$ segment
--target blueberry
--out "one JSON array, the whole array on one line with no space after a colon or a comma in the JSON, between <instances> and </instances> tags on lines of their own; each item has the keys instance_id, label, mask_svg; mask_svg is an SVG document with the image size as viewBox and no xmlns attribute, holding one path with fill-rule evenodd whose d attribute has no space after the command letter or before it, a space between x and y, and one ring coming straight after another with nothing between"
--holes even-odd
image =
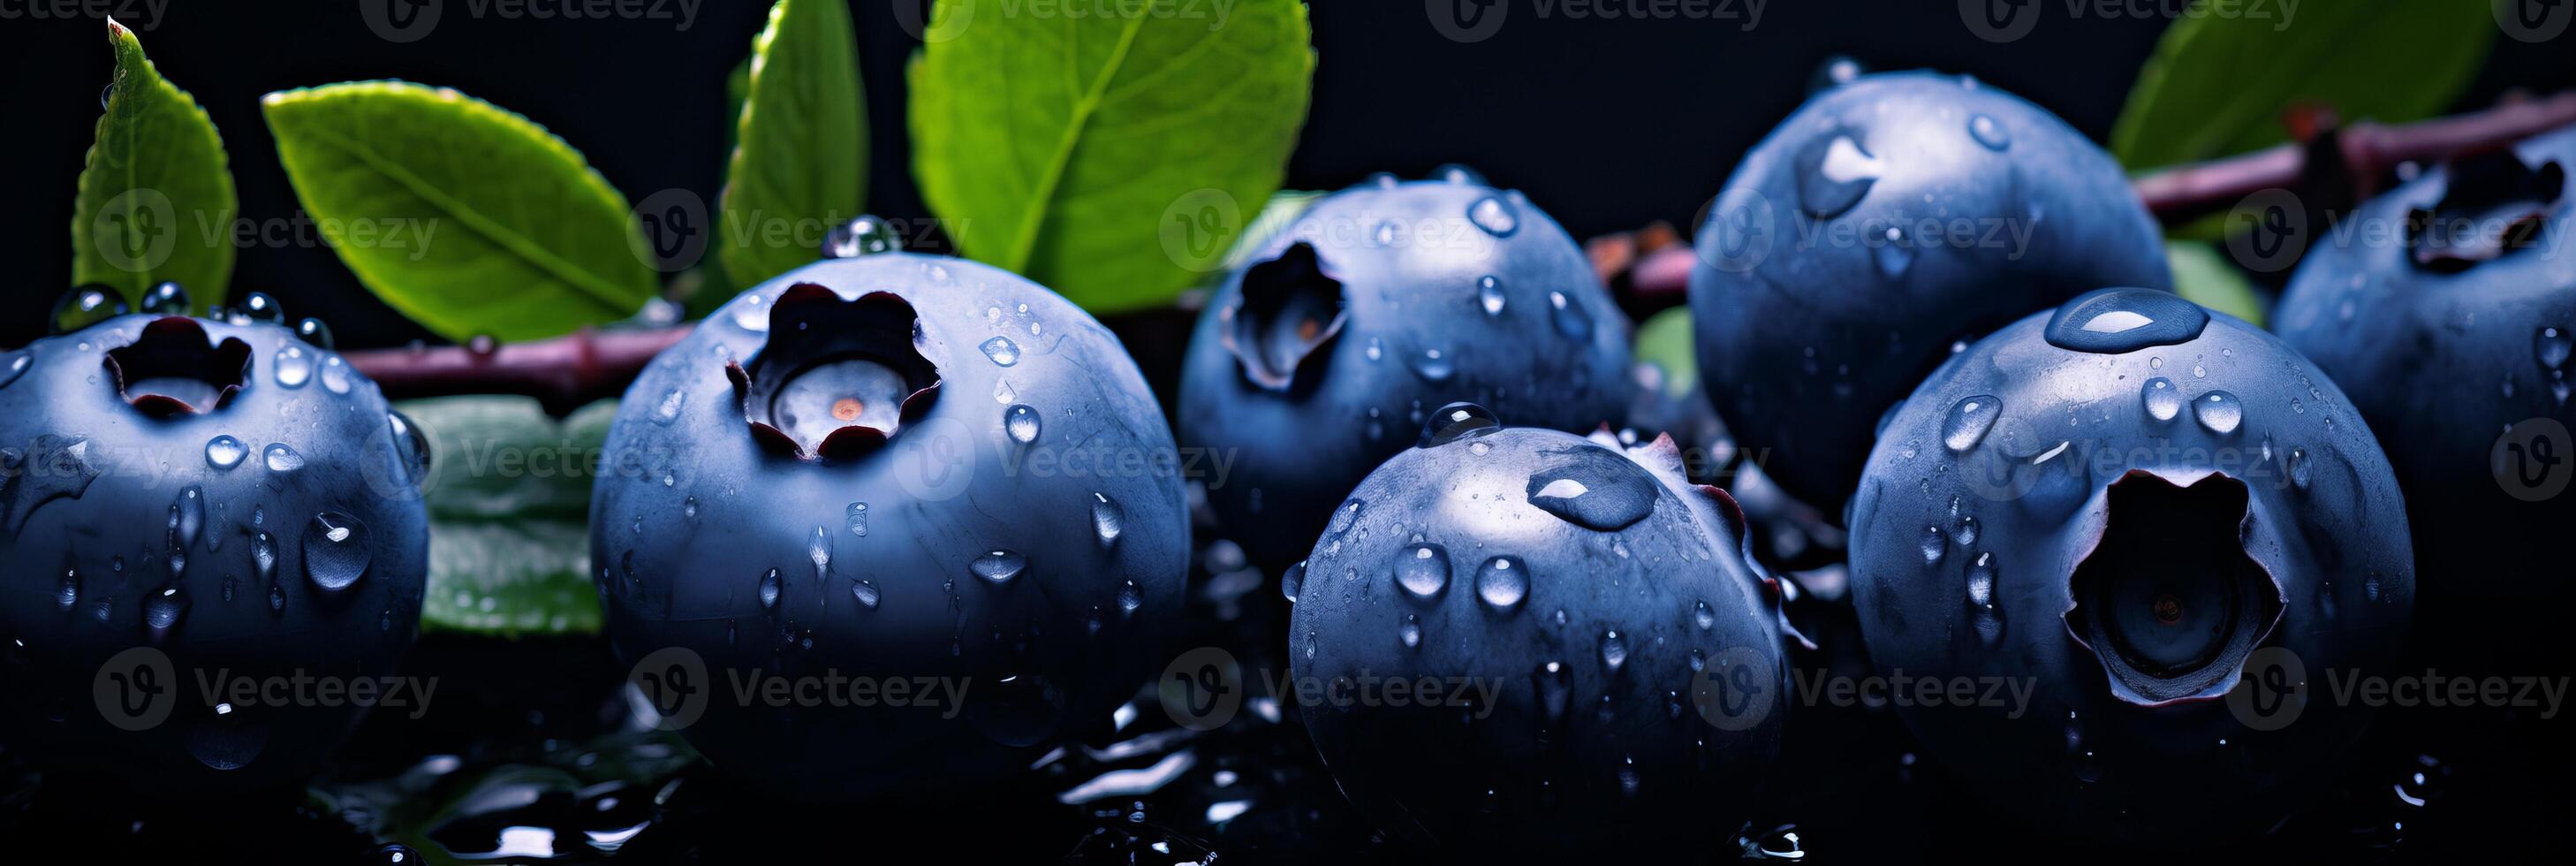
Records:
<instances>
[{"instance_id":1,"label":"blueberry","mask_svg":"<svg viewBox=\"0 0 2576 866\"><path fill-rule=\"evenodd\" d=\"M1169 429L1138 370L1109 331L1076 307L1031 281L973 261L889 251L851 250L857 256L812 264L745 292L652 362L628 392L604 446L611 465L594 487L592 551L613 645L657 687L654 723L678 728L724 772L791 795L828 799L966 786L1026 766L1054 742L1100 734L1155 666L1148 652L1181 608L1189 531ZM736 697L735 681L831 684L837 678L906 687L904 699L851 701L847 687L783 703ZM666 677L677 658L694 659L696 676Z\"/></svg>"},{"instance_id":2,"label":"blueberry","mask_svg":"<svg viewBox=\"0 0 2576 866\"><path fill-rule=\"evenodd\" d=\"M1264 561L1288 562L1302 555L1337 501L1375 465L1409 445L1428 410L1454 400L1474 400L1530 425L1583 431L1619 419L1629 398L1627 324L1570 235L1517 192L1493 189L1464 169L1452 169L1441 180L1399 183L1388 177L1319 200L1220 287L1197 324L1182 375L1179 427L1186 443L1234 463L1225 477L1210 477L1209 500L1246 549Z\"/></svg>"},{"instance_id":3,"label":"blueberry","mask_svg":"<svg viewBox=\"0 0 2576 866\"><path fill-rule=\"evenodd\" d=\"M1597 851L1633 845L1661 851L1740 821L1779 749L1787 674L1778 588L1743 556L1741 515L1722 491L1689 485L1670 438L1623 451L1606 433L1591 439L1540 428L1501 428L1481 407L1455 403L1432 413L1419 447L1403 451L1370 474L1339 507L1289 588L1294 597L1289 654L1296 681L1319 687L1299 713L1341 788L1379 827L1410 844L1460 851ZM1401 700L1372 686L1402 682L1415 691Z\"/></svg>"},{"instance_id":4,"label":"blueberry","mask_svg":"<svg viewBox=\"0 0 2576 866\"><path fill-rule=\"evenodd\" d=\"M14 602L0 606L0 691L12 695L0 717L17 752L76 771L99 771L152 791L242 790L289 783L311 772L363 712L355 702L265 688L297 677L381 686L415 636L426 573L428 523L417 485L428 455L369 380L283 327L156 314L115 315L122 306L80 291L62 309L110 316L0 356L0 563ZM154 291L153 310L185 308L185 293L168 284ZM248 701L233 686L257 686Z\"/></svg>"},{"instance_id":5,"label":"blueberry","mask_svg":"<svg viewBox=\"0 0 2576 866\"><path fill-rule=\"evenodd\" d=\"M2576 518L2576 497L2562 493L2576 466L2576 410L2570 407L2570 345L2576 343L2576 256L2565 246L2565 228L2576 221L2576 198L2567 187L2568 169L2576 166L2576 128L2567 128L2503 150L2432 168L2360 208L2355 224L2390 228L2385 241L2315 245L2292 278L2274 317L2281 336L2338 380L2354 384L2353 404L2385 444L2409 498L2421 559L2464 576L2455 589L2474 596L2535 597L2566 592L2563 576L2531 564L2566 560L2565 528Z\"/></svg>"},{"instance_id":6,"label":"blueberry","mask_svg":"<svg viewBox=\"0 0 2576 866\"><path fill-rule=\"evenodd\" d=\"M2160 231L2110 156L2045 109L1974 81L1915 72L1865 75L1816 94L1750 152L1719 195L1698 234L1690 294L1699 357L1709 393L1746 450L1789 493L1830 508L1850 496L1880 415L1961 343L1975 340L2021 316L2106 284L2170 288Z\"/></svg>"},{"instance_id":7,"label":"blueberry","mask_svg":"<svg viewBox=\"0 0 2576 866\"><path fill-rule=\"evenodd\" d=\"M1898 710L1928 749L2014 814L2068 835L2190 846L2263 830L2285 814L2301 782L2323 777L2357 732L2366 708L2323 700L2324 677L2384 671L2410 619L2416 587L2402 498L2382 451L2337 385L2272 335L2159 290L2104 289L2006 327L1946 363L1891 415L1850 511L1851 581L1863 634L1879 670L1939 682L1981 677L1973 706L1898 704ZM2304 683L2311 691L2304 707L2281 690Z\"/></svg>"}]
</instances>

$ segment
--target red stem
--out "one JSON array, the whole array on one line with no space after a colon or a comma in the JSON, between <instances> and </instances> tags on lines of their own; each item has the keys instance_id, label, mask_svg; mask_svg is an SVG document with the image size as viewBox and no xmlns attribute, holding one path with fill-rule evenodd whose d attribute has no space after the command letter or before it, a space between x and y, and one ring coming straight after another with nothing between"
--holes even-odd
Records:
<instances>
[{"instance_id":1,"label":"red stem","mask_svg":"<svg viewBox=\"0 0 2576 866\"><path fill-rule=\"evenodd\" d=\"M691 325L665 328L600 332L585 330L565 337L499 346L483 351L454 346L357 351L344 355L358 370L378 383L389 398L399 399L466 394L513 394L535 397L552 412L561 415L592 401L619 395L651 358L689 334Z\"/></svg>"}]
</instances>

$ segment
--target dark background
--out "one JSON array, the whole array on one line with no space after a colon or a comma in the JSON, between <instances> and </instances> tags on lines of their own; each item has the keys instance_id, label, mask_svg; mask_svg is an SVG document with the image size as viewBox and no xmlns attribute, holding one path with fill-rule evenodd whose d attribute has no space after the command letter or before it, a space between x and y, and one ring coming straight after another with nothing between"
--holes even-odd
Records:
<instances>
[{"instance_id":1,"label":"dark background","mask_svg":"<svg viewBox=\"0 0 2576 866\"><path fill-rule=\"evenodd\" d=\"M1962 24L1957 3L1931 0L1855 3L1767 0L1755 28L1744 30L1745 0L1725 0L1733 20L1542 20L1531 0L1512 0L1506 22L1490 39L1465 45L1442 37L1419 0L1316 0L1310 3L1318 61L1311 113L1286 179L1291 188L1339 188L1380 170L1419 176L1442 162L1460 161L1528 194L1580 237L1666 220L1682 224L1718 189L1741 153L1798 104L1821 61L1845 53L1876 69L1926 67L1968 73L2050 108L2096 140L2106 138L2136 73L2182 0L2129 3L2120 8L2165 14L2069 15L2064 4L2043 0L2035 30L2012 44L1986 43ZM678 186L713 200L725 158L724 82L765 20L768 2L701 0L695 21L534 19L470 14L493 0L451 0L427 37L400 45L376 37L360 14L372 0L7 0L0 22L0 164L13 172L0 229L18 266L0 287L0 345L19 345L42 334L44 313L70 283L70 218L78 176L113 64L97 18L36 18L36 7L111 13L135 29L160 70L208 109L228 148L245 220L291 219L298 209L258 109L262 93L345 80L399 78L455 88L531 117L571 143L630 200ZM325 247L295 244L241 249L231 289L275 294L292 314L326 318L347 347L394 345L429 336L373 299ZM873 148L868 208L892 217L925 215L909 173L902 70L917 41L899 24L898 5L926 8L929 0L855 0ZM2560 46L2498 39L2495 56L2462 105L2486 105L2509 85L2545 92L2576 82L2576 58Z\"/></svg>"}]
</instances>

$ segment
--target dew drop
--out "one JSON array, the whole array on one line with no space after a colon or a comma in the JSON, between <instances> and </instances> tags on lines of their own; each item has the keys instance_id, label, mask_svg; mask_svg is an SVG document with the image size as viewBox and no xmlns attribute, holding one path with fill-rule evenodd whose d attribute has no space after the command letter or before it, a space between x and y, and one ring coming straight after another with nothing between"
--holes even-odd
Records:
<instances>
[{"instance_id":1,"label":"dew drop","mask_svg":"<svg viewBox=\"0 0 2576 866\"><path fill-rule=\"evenodd\" d=\"M2240 401L2231 393L2224 391L2213 391L2193 401L2195 416L2202 426L2214 433L2222 435L2231 434L2237 430L2243 420L2243 409Z\"/></svg>"},{"instance_id":2,"label":"dew drop","mask_svg":"<svg viewBox=\"0 0 2576 866\"><path fill-rule=\"evenodd\" d=\"M1505 555L1490 558L1479 568L1476 580L1476 592L1481 601L1498 612L1513 612L1526 599L1529 589L1529 576L1526 564L1517 557Z\"/></svg>"},{"instance_id":3,"label":"dew drop","mask_svg":"<svg viewBox=\"0 0 2576 866\"><path fill-rule=\"evenodd\" d=\"M860 537L868 536L868 519L869 505L864 502L852 502L846 510L848 530L853 534ZM690 509L694 511L694 498Z\"/></svg>"},{"instance_id":4,"label":"dew drop","mask_svg":"<svg viewBox=\"0 0 2576 866\"><path fill-rule=\"evenodd\" d=\"M2183 403L2179 390L2168 378L2158 377L2148 380L2142 388L2141 400L2150 417L2159 422L2170 422L2179 415Z\"/></svg>"},{"instance_id":5,"label":"dew drop","mask_svg":"<svg viewBox=\"0 0 2576 866\"><path fill-rule=\"evenodd\" d=\"M1944 557L1947 547L1947 538L1938 526L1927 526L1921 539L1919 547L1922 558L1927 565L1936 564Z\"/></svg>"},{"instance_id":6,"label":"dew drop","mask_svg":"<svg viewBox=\"0 0 2576 866\"><path fill-rule=\"evenodd\" d=\"M321 512L307 524L302 540L305 576L318 588L327 592L336 592L347 589L365 575L372 561L367 526L353 517L335 512Z\"/></svg>"},{"instance_id":7,"label":"dew drop","mask_svg":"<svg viewBox=\"0 0 2576 866\"><path fill-rule=\"evenodd\" d=\"M271 443L264 449L264 464L273 472L293 472L305 466L305 458L292 448L282 443Z\"/></svg>"},{"instance_id":8,"label":"dew drop","mask_svg":"<svg viewBox=\"0 0 2576 866\"><path fill-rule=\"evenodd\" d=\"M1143 602L1141 586L1133 579L1123 582L1116 599L1122 614L1132 614L1140 608Z\"/></svg>"},{"instance_id":9,"label":"dew drop","mask_svg":"<svg viewBox=\"0 0 2576 866\"><path fill-rule=\"evenodd\" d=\"M870 581L863 579L854 582L851 586L852 598L863 608L873 610L879 606L881 598L880 590Z\"/></svg>"},{"instance_id":10,"label":"dew drop","mask_svg":"<svg viewBox=\"0 0 2576 866\"><path fill-rule=\"evenodd\" d=\"M1020 357L1020 347L1008 337L996 336L983 341L979 346L980 350L997 366L1008 367L1015 365Z\"/></svg>"},{"instance_id":11,"label":"dew drop","mask_svg":"<svg viewBox=\"0 0 2576 866\"><path fill-rule=\"evenodd\" d=\"M1716 616L1712 607L1703 600L1694 602L1693 617L1693 622L1699 629L1706 630L1713 628L1716 621Z\"/></svg>"},{"instance_id":12,"label":"dew drop","mask_svg":"<svg viewBox=\"0 0 2576 866\"><path fill-rule=\"evenodd\" d=\"M821 526L815 526L809 536L808 551L808 558L814 570L818 584L828 576L832 559L832 547L828 532Z\"/></svg>"},{"instance_id":13,"label":"dew drop","mask_svg":"<svg viewBox=\"0 0 2576 866\"><path fill-rule=\"evenodd\" d=\"M761 575L757 588L759 602L764 609L775 609L782 592L783 576L778 568L770 568Z\"/></svg>"},{"instance_id":14,"label":"dew drop","mask_svg":"<svg viewBox=\"0 0 2576 866\"><path fill-rule=\"evenodd\" d=\"M1484 435L1500 428L1499 420L1487 409L1474 403L1458 402L1445 405L1433 412L1426 422L1417 443L1418 447L1437 447L1466 437Z\"/></svg>"},{"instance_id":15,"label":"dew drop","mask_svg":"<svg viewBox=\"0 0 2576 866\"><path fill-rule=\"evenodd\" d=\"M2566 365L2571 356L2571 338L2567 330L2559 327L2544 327L2535 335L2535 356L2540 365L2549 370L2556 370Z\"/></svg>"},{"instance_id":16,"label":"dew drop","mask_svg":"<svg viewBox=\"0 0 2576 866\"><path fill-rule=\"evenodd\" d=\"M2289 475L2294 486L2302 491L2308 489L2313 481L2313 468L2311 459L2303 447L2293 447L2290 452L2287 462Z\"/></svg>"},{"instance_id":17,"label":"dew drop","mask_svg":"<svg viewBox=\"0 0 2576 866\"><path fill-rule=\"evenodd\" d=\"M1519 228L1518 215L1511 205L1494 196L1486 196L1478 199L1469 206L1467 213L1469 220L1485 232L1496 237L1509 237Z\"/></svg>"},{"instance_id":18,"label":"dew drop","mask_svg":"<svg viewBox=\"0 0 2576 866\"><path fill-rule=\"evenodd\" d=\"M1599 642L1599 652L1601 663L1606 673L1617 674L1627 660L1629 651L1625 638L1615 628L1604 632Z\"/></svg>"},{"instance_id":19,"label":"dew drop","mask_svg":"<svg viewBox=\"0 0 2576 866\"><path fill-rule=\"evenodd\" d=\"M1885 170L1881 161L1866 151L1849 134L1839 134L1830 139L1808 144L1796 157L1800 209L1815 219L1827 219L1840 215L1859 202Z\"/></svg>"},{"instance_id":20,"label":"dew drop","mask_svg":"<svg viewBox=\"0 0 2576 866\"><path fill-rule=\"evenodd\" d=\"M326 390L335 394L347 394L352 386L350 368L340 355L326 355L321 362L319 378Z\"/></svg>"},{"instance_id":21,"label":"dew drop","mask_svg":"<svg viewBox=\"0 0 2576 866\"><path fill-rule=\"evenodd\" d=\"M77 606L81 591L81 578L76 570L66 570L58 585L56 600L58 611L67 612Z\"/></svg>"},{"instance_id":22,"label":"dew drop","mask_svg":"<svg viewBox=\"0 0 2576 866\"><path fill-rule=\"evenodd\" d=\"M1302 560L1287 568L1282 574L1280 590L1284 598L1292 604L1298 600L1306 570L1306 563Z\"/></svg>"},{"instance_id":23,"label":"dew drop","mask_svg":"<svg viewBox=\"0 0 2576 866\"><path fill-rule=\"evenodd\" d=\"M1589 339L1594 331L1593 319L1580 303L1574 301L1559 291L1550 291L1549 296L1552 322L1559 334L1571 339L1580 341Z\"/></svg>"},{"instance_id":24,"label":"dew drop","mask_svg":"<svg viewBox=\"0 0 2576 866\"><path fill-rule=\"evenodd\" d=\"M1970 118L1968 129L1971 136L1980 144L1991 150L1999 152L2006 150L2010 145L2010 134L1996 121L1988 115L1976 114Z\"/></svg>"},{"instance_id":25,"label":"dew drop","mask_svg":"<svg viewBox=\"0 0 2576 866\"><path fill-rule=\"evenodd\" d=\"M996 586L1007 585L1024 571L1027 565L1026 558L1020 554L1005 550L992 550L975 559L970 565L970 572L987 583Z\"/></svg>"},{"instance_id":26,"label":"dew drop","mask_svg":"<svg viewBox=\"0 0 2576 866\"><path fill-rule=\"evenodd\" d=\"M1428 600L1436 597L1444 590L1450 576L1450 566L1447 551L1437 544L1417 543L1407 547L1398 554L1392 570L1395 582L1408 593L1418 599Z\"/></svg>"},{"instance_id":27,"label":"dew drop","mask_svg":"<svg viewBox=\"0 0 2576 866\"><path fill-rule=\"evenodd\" d=\"M1400 638L1403 645L1408 648L1418 648L1422 638L1422 631L1418 621L1418 616L1411 614L1407 614L1406 619L1400 631Z\"/></svg>"},{"instance_id":28,"label":"dew drop","mask_svg":"<svg viewBox=\"0 0 2576 866\"><path fill-rule=\"evenodd\" d=\"M1414 356L1410 362L1411 369L1425 381L1435 383L1444 382L1452 376L1455 370L1454 365L1443 350L1438 348L1430 348Z\"/></svg>"},{"instance_id":29,"label":"dew drop","mask_svg":"<svg viewBox=\"0 0 2576 866\"><path fill-rule=\"evenodd\" d=\"M1031 406L1024 404L1014 404L1005 410L1004 419L1006 432L1012 440L1023 445L1032 444L1040 437L1042 424L1040 413Z\"/></svg>"},{"instance_id":30,"label":"dew drop","mask_svg":"<svg viewBox=\"0 0 2576 866\"><path fill-rule=\"evenodd\" d=\"M281 348L275 353L273 361L275 381L281 386L290 389L300 388L310 380L313 370L312 360L305 348L299 345L288 345Z\"/></svg>"},{"instance_id":31,"label":"dew drop","mask_svg":"<svg viewBox=\"0 0 2576 866\"><path fill-rule=\"evenodd\" d=\"M247 449L237 438L230 435L219 435L209 440L205 447L206 461L210 467L220 470L230 470L239 465L247 455Z\"/></svg>"},{"instance_id":32,"label":"dew drop","mask_svg":"<svg viewBox=\"0 0 2576 866\"><path fill-rule=\"evenodd\" d=\"M32 355L24 351L8 353L5 361L0 361L0 388L5 388L23 376L32 365Z\"/></svg>"},{"instance_id":33,"label":"dew drop","mask_svg":"<svg viewBox=\"0 0 2576 866\"><path fill-rule=\"evenodd\" d=\"M1104 495L1095 491L1090 513L1095 537L1101 546L1105 548L1114 546L1123 532L1123 509Z\"/></svg>"},{"instance_id":34,"label":"dew drop","mask_svg":"<svg viewBox=\"0 0 2576 866\"><path fill-rule=\"evenodd\" d=\"M163 588L147 597L143 608L144 623L151 638L156 643L165 641L183 618L188 608L187 598L177 587Z\"/></svg>"},{"instance_id":35,"label":"dew drop","mask_svg":"<svg viewBox=\"0 0 2576 866\"><path fill-rule=\"evenodd\" d=\"M1944 423L1943 432L1944 446L1954 453L1961 453L1975 447L1994 425L2000 414L2000 401L1991 395L1978 395L1962 399L1952 406Z\"/></svg>"},{"instance_id":36,"label":"dew drop","mask_svg":"<svg viewBox=\"0 0 2576 866\"><path fill-rule=\"evenodd\" d=\"M1328 525L1329 534L1337 536L1347 532L1354 525L1364 506L1364 502L1356 497L1346 501L1341 507L1337 509Z\"/></svg>"},{"instance_id":37,"label":"dew drop","mask_svg":"<svg viewBox=\"0 0 2576 866\"><path fill-rule=\"evenodd\" d=\"M656 405L651 416L655 424L662 426L669 426L677 420L686 404L687 395L684 390L674 389L665 394Z\"/></svg>"},{"instance_id":38,"label":"dew drop","mask_svg":"<svg viewBox=\"0 0 2576 866\"><path fill-rule=\"evenodd\" d=\"M1507 300L1498 277L1488 275L1478 279L1478 295L1481 307L1489 315L1499 315L1505 308Z\"/></svg>"}]
</instances>

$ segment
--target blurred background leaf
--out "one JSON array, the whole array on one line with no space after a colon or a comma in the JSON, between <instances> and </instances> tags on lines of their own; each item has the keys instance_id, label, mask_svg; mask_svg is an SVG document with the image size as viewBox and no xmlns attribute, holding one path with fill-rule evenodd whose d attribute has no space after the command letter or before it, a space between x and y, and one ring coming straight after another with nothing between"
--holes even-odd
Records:
<instances>
[{"instance_id":1,"label":"blurred background leaf","mask_svg":"<svg viewBox=\"0 0 2576 866\"><path fill-rule=\"evenodd\" d=\"M238 204L222 141L210 118L189 94L161 77L132 32L112 19L106 25L116 67L78 184L73 226L73 282L109 284L130 303L139 302L145 290L162 281L176 281L190 293L199 314L222 299L234 265L232 225Z\"/></svg>"},{"instance_id":2,"label":"blurred background leaf","mask_svg":"<svg viewBox=\"0 0 2576 866\"><path fill-rule=\"evenodd\" d=\"M2243 272L2211 243L2176 239L2167 243L2168 258L2177 293L2202 306L2238 317L2258 327L2264 327L2268 305Z\"/></svg>"},{"instance_id":3,"label":"blurred background leaf","mask_svg":"<svg viewBox=\"0 0 2576 866\"><path fill-rule=\"evenodd\" d=\"M915 171L925 199L965 255L1029 276L1096 313L1166 304L1213 265L1181 250L1173 233L1197 229L1197 222L1174 223L1212 212L1214 235L1188 239L1188 249L1224 251L1244 228L1249 203L1265 203L1279 186L1308 110L1314 61L1305 6L1295 0L1244 0L1222 19L1160 13L1077 17L1010 14L1001 0L940 0L928 28L928 43L910 64L910 114Z\"/></svg>"},{"instance_id":4,"label":"blurred background leaf","mask_svg":"<svg viewBox=\"0 0 2576 866\"><path fill-rule=\"evenodd\" d=\"M590 562L587 520L596 464L617 404L611 400L590 405L559 421L547 416L534 399L502 396L465 396L406 401L396 404L430 442L433 459L424 489L432 520L430 572L423 608L424 629L509 635L597 632L601 616Z\"/></svg>"},{"instance_id":5,"label":"blurred background leaf","mask_svg":"<svg viewBox=\"0 0 2576 866\"><path fill-rule=\"evenodd\" d=\"M295 192L349 270L388 304L441 336L461 341L483 333L507 341L539 339L628 318L658 291L649 250L624 199L573 148L528 119L452 90L389 80L337 84L268 94L262 107Z\"/></svg>"},{"instance_id":6,"label":"blurred background leaf","mask_svg":"<svg viewBox=\"0 0 2576 866\"><path fill-rule=\"evenodd\" d=\"M822 229L855 218L862 208L868 152L855 37L848 9L841 0L778 0L746 66L735 123L735 141L721 198L720 260L730 283L750 285L816 260ZM796 229L780 237L772 228Z\"/></svg>"},{"instance_id":7,"label":"blurred background leaf","mask_svg":"<svg viewBox=\"0 0 2576 866\"><path fill-rule=\"evenodd\" d=\"M2168 27L2137 79L2112 131L2111 150L2130 172L2244 153L2288 141L2283 113L2297 106L2330 106L2342 121L2406 122L2436 114L2458 98L2484 62L2497 27L2483 0L2348 0L2344 2L2273 5L2274 15L2222 14L2202 1ZM2241 13L2259 7L2229 4Z\"/></svg>"},{"instance_id":8,"label":"blurred background leaf","mask_svg":"<svg viewBox=\"0 0 2576 866\"><path fill-rule=\"evenodd\" d=\"M1656 365L1664 374L1662 381L1668 394L1674 396L1688 394L1697 384L1696 358L1689 307L1683 306L1663 310L1652 315L1640 325L1636 333L1634 356L1638 362Z\"/></svg>"}]
</instances>

